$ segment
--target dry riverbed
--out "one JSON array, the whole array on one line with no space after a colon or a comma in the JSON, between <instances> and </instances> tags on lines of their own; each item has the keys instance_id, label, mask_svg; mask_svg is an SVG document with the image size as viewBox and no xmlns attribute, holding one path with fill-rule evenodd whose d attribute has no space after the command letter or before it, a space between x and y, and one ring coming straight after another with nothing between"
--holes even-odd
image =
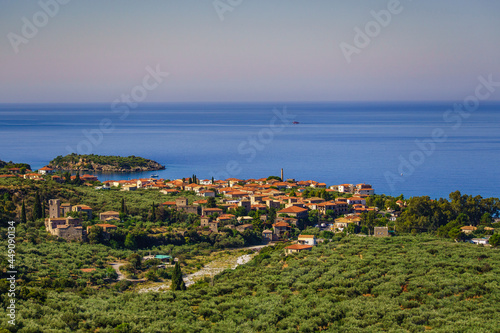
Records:
<instances>
[{"instance_id":1,"label":"dry riverbed","mask_svg":"<svg viewBox=\"0 0 500 333\"><path fill-rule=\"evenodd\" d=\"M250 261L256 253L248 254L244 254L238 253L228 253L206 264L203 268L196 272L182 276L187 287L193 284L197 281L206 277L212 277L227 269L235 269L237 266L242 265ZM141 293L155 291L153 292L165 291L169 290L171 282L149 282L145 284L138 285L136 288L137 292Z\"/></svg>"}]
</instances>

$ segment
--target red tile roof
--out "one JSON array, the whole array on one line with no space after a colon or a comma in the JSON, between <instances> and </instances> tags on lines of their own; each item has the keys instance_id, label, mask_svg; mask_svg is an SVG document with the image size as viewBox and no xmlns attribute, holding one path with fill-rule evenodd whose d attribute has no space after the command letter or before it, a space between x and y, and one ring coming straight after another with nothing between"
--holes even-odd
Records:
<instances>
[{"instance_id":1,"label":"red tile roof","mask_svg":"<svg viewBox=\"0 0 500 333\"><path fill-rule=\"evenodd\" d=\"M285 249L300 250L308 249L312 249L314 247L310 245L305 245L295 244L293 245L292 245L285 247Z\"/></svg>"},{"instance_id":2,"label":"red tile roof","mask_svg":"<svg viewBox=\"0 0 500 333\"><path fill-rule=\"evenodd\" d=\"M300 213L309 211L307 209L295 206L291 206L291 207L286 208L279 211L277 212L280 213L285 213L283 214L290 213Z\"/></svg>"}]
</instances>

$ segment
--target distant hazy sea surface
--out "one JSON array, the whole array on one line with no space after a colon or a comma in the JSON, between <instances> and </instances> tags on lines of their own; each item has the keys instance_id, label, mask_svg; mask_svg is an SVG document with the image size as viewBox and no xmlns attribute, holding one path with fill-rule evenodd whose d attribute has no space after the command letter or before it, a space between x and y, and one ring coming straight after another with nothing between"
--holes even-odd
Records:
<instances>
[{"instance_id":1,"label":"distant hazy sea surface","mask_svg":"<svg viewBox=\"0 0 500 333\"><path fill-rule=\"evenodd\" d=\"M136 174L102 174L99 179L124 179L148 176L154 173L163 178L175 179L196 174L199 179L214 177L256 178L278 175L282 167L286 178L305 180L312 179L330 184L366 182L373 185L377 193L411 196L428 195L434 198L443 197L456 190L485 197L500 196L500 177L498 171L500 159L500 104L485 104L459 124L455 114L445 114L454 105L450 103L402 103L348 104L330 103L162 104L141 105L126 114L113 112L109 105L89 104L67 105L56 104L22 105L0 105L0 159L30 163L34 169L44 166L54 157L74 152L102 154L146 157L166 165L166 170ZM447 137L432 145L429 141L436 130ZM288 116L283 116L284 106Z\"/></svg>"}]
</instances>

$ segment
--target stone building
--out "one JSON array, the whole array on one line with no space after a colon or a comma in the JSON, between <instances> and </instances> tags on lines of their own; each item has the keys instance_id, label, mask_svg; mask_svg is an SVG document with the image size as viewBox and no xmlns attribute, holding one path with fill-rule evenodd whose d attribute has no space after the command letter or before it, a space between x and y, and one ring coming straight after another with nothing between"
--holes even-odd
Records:
<instances>
[{"instance_id":1,"label":"stone building","mask_svg":"<svg viewBox=\"0 0 500 333\"><path fill-rule=\"evenodd\" d=\"M388 227L374 227L374 237L387 237L389 236Z\"/></svg>"}]
</instances>

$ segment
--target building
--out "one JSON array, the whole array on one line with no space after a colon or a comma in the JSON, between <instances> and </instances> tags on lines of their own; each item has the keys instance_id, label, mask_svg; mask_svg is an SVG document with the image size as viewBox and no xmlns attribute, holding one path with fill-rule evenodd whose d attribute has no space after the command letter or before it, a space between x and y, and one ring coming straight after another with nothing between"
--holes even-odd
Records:
<instances>
[{"instance_id":1,"label":"building","mask_svg":"<svg viewBox=\"0 0 500 333\"><path fill-rule=\"evenodd\" d=\"M103 235L105 239L109 240L110 236L109 231L116 230L117 230L117 226L110 224L96 224L87 227L87 234L89 234L91 228L96 227L94 226L101 227L103 231Z\"/></svg>"},{"instance_id":2,"label":"building","mask_svg":"<svg viewBox=\"0 0 500 333\"><path fill-rule=\"evenodd\" d=\"M273 227L274 234L279 238L288 238L289 235L291 230L291 226L288 223L284 222L278 222L272 225Z\"/></svg>"},{"instance_id":3,"label":"building","mask_svg":"<svg viewBox=\"0 0 500 333\"><path fill-rule=\"evenodd\" d=\"M203 190L199 192L199 195L205 197L215 197L215 192L210 190Z\"/></svg>"},{"instance_id":4,"label":"building","mask_svg":"<svg viewBox=\"0 0 500 333\"><path fill-rule=\"evenodd\" d=\"M240 202L239 200L238 206L246 208L245 209L246 213L250 212L251 208L251 201L247 200L241 200Z\"/></svg>"},{"instance_id":5,"label":"building","mask_svg":"<svg viewBox=\"0 0 500 333\"><path fill-rule=\"evenodd\" d=\"M101 221L108 221L112 219L115 220L120 220L120 213L115 211L108 211L99 214L99 217Z\"/></svg>"},{"instance_id":6,"label":"building","mask_svg":"<svg viewBox=\"0 0 500 333\"><path fill-rule=\"evenodd\" d=\"M469 234L477 230L477 227L471 226L464 226L460 228L462 232L466 233L464 234Z\"/></svg>"},{"instance_id":7,"label":"building","mask_svg":"<svg viewBox=\"0 0 500 333\"><path fill-rule=\"evenodd\" d=\"M251 224L244 224L242 225L236 226L236 230L241 233L242 233L247 230L253 230L253 225Z\"/></svg>"},{"instance_id":8,"label":"building","mask_svg":"<svg viewBox=\"0 0 500 333\"><path fill-rule=\"evenodd\" d=\"M360 204L362 205L366 205L366 199L359 197L351 197L347 199L347 203L350 205Z\"/></svg>"},{"instance_id":9,"label":"building","mask_svg":"<svg viewBox=\"0 0 500 333\"><path fill-rule=\"evenodd\" d=\"M124 191L133 191L137 190L137 185L132 185L126 184L128 185L123 185L121 190Z\"/></svg>"},{"instance_id":10,"label":"building","mask_svg":"<svg viewBox=\"0 0 500 333\"><path fill-rule=\"evenodd\" d=\"M316 237L313 235L299 235L298 238L298 244L305 245L309 245L313 246L316 245Z\"/></svg>"},{"instance_id":11,"label":"building","mask_svg":"<svg viewBox=\"0 0 500 333\"><path fill-rule=\"evenodd\" d=\"M473 238L471 241L471 243L479 245L485 245L489 244L489 240L490 236L486 236L488 237L480 238Z\"/></svg>"},{"instance_id":12,"label":"building","mask_svg":"<svg viewBox=\"0 0 500 333\"><path fill-rule=\"evenodd\" d=\"M305 218L308 216L308 210L305 208L303 208L295 206L292 206L281 210L276 213L279 214L285 214L291 217L298 218L296 219Z\"/></svg>"},{"instance_id":13,"label":"building","mask_svg":"<svg viewBox=\"0 0 500 333\"><path fill-rule=\"evenodd\" d=\"M53 172L53 169L49 167L44 167L40 169L39 168L38 173L42 175L49 174Z\"/></svg>"},{"instance_id":14,"label":"building","mask_svg":"<svg viewBox=\"0 0 500 333\"><path fill-rule=\"evenodd\" d=\"M270 230L264 230L262 233L263 240L268 241L272 241L273 239L273 232Z\"/></svg>"},{"instance_id":15,"label":"building","mask_svg":"<svg viewBox=\"0 0 500 333\"><path fill-rule=\"evenodd\" d=\"M89 226L87 227L87 231L88 233L91 227L97 226L102 228L104 232L108 232L112 230L117 230L117 226L116 225L108 224L94 224L96 225Z\"/></svg>"},{"instance_id":16,"label":"building","mask_svg":"<svg viewBox=\"0 0 500 333\"><path fill-rule=\"evenodd\" d=\"M374 237L388 237L389 235L388 227L374 227Z\"/></svg>"},{"instance_id":17,"label":"building","mask_svg":"<svg viewBox=\"0 0 500 333\"><path fill-rule=\"evenodd\" d=\"M49 218L58 218L67 216L68 213L72 211L75 212L85 212L89 220L92 219L92 208L86 205L77 205L73 206L69 203L63 203L62 205L60 199L49 199Z\"/></svg>"},{"instance_id":18,"label":"building","mask_svg":"<svg viewBox=\"0 0 500 333\"><path fill-rule=\"evenodd\" d=\"M97 176L86 174L81 176L80 175L80 179L84 181L89 182L98 181L98 180Z\"/></svg>"},{"instance_id":19,"label":"building","mask_svg":"<svg viewBox=\"0 0 500 333\"><path fill-rule=\"evenodd\" d=\"M58 217L56 218L49 218L45 219L45 225L46 229L50 234L64 239L68 241L82 241L85 235L83 229L81 225L81 221L72 217L62 218Z\"/></svg>"},{"instance_id":20,"label":"building","mask_svg":"<svg viewBox=\"0 0 500 333\"><path fill-rule=\"evenodd\" d=\"M201 217L200 220L200 226L203 227L208 227L211 220L209 217Z\"/></svg>"},{"instance_id":21,"label":"building","mask_svg":"<svg viewBox=\"0 0 500 333\"><path fill-rule=\"evenodd\" d=\"M175 199L175 204L178 210L181 210L189 214L199 214L199 206L195 205L188 205L188 199L183 197L182 197Z\"/></svg>"},{"instance_id":22,"label":"building","mask_svg":"<svg viewBox=\"0 0 500 333\"><path fill-rule=\"evenodd\" d=\"M74 205L76 206L72 206L71 209L74 212L82 212L86 213L89 220L93 219L92 218L92 208L86 205Z\"/></svg>"},{"instance_id":23,"label":"building","mask_svg":"<svg viewBox=\"0 0 500 333\"><path fill-rule=\"evenodd\" d=\"M330 186L330 190L331 189L337 192L344 193L352 193L354 188L354 185L352 184L342 184L340 185L336 185Z\"/></svg>"},{"instance_id":24,"label":"building","mask_svg":"<svg viewBox=\"0 0 500 333\"><path fill-rule=\"evenodd\" d=\"M271 209L279 209L280 207L280 202L278 201L273 200L269 199L267 200L265 200L266 206Z\"/></svg>"},{"instance_id":25,"label":"building","mask_svg":"<svg viewBox=\"0 0 500 333\"><path fill-rule=\"evenodd\" d=\"M359 216L354 215L350 215L342 218L339 218L335 219L335 222L332 227L333 230L338 230L342 231L345 227L346 229L348 225L353 223L357 226L359 226L361 219Z\"/></svg>"},{"instance_id":26,"label":"building","mask_svg":"<svg viewBox=\"0 0 500 333\"><path fill-rule=\"evenodd\" d=\"M202 216L207 216L215 214L221 215L223 212L223 210L219 208L209 208L203 207L202 210Z\"/></svg>"},{"instance_id":27,"label":"building","mask_svg":"<svg viewBox=\"0 0 500 333\"><path fill-rule=\"evenodd\" d=\"M311 251L313 247L314 246L308 245L295 244L293 245L292 245L285 247L285 255L287 255L300 252L303 251Z\"/></svg>"},{"instance_id":28,"label":"building","mask_svg":"<svg viewBox=\"0 0 500 333\"><path fill-rule=\"evenodd\" d=\"M219 221L210 221L208 227L209 225L209 229L213 232L217 233L218 231L219 225Z\"/></svg>"}]
</instances>

